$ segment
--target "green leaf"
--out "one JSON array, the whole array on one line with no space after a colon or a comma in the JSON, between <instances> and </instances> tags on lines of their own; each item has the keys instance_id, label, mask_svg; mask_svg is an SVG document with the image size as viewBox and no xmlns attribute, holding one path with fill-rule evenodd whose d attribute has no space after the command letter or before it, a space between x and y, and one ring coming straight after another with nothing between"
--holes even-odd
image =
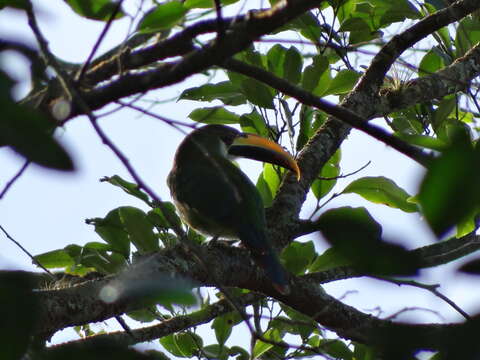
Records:
<instances>
[{"instance_id":1,"label":"green leaf","mask_svg":"<svg viewBox=\"0 0 480 360\"><path fill-rule=\"evenodd\" d=\"M304 274L306 270L314 259L316 255L315 249L314 245L312 241L302 243L298 242L292 242L282 253L281 257L283 261L284 267L291 272L296 275Z\"/></svg>"},{"instance_id":2,"label":"green leaf","mask_svg":"<svg viewBox=\"0 0 480 360\"><path fill-rule=\"evenodd\" d=\"M203 346L203 339L198 335L192 332L188 331L184 333L175 334L174 335L178 349L182 353L183 357L187 357L189 358L195 355Z\"/></svg>"},{"instance_id":3,"label":"green leaf","mask_svg":"<svg viewBox=\"0 0 480 360\"><path fill-rule=\"evenodd\" d=\"M344 342L340 340L330 339L324 339L319 342L318 346L322 351L329 355L333 358L337 359L350 360L354 359L353 353Z\"/></svg>"},{"instance_id":4,"label":"green leaf","mask_svg":"<svg viewBox=\"0 0 480 360\"><path fill-rule=\"evenodd\" d=\"M355 193L361 196L367 200L379 204L383 204L393 208L397 208L405 212L415 212L419 210L415 204L408 202L408 200L411 196L404 190L397 185L393 180L383 177L364 177L354 181L347 186L343 192L344 193Z\"/></svg>"},{"instance_id":5,"label":"green leaf","mask_svg":"<svg viewBox=\"0 0 480 360\"><path fill-rule=\"evenodd\" d=\"M246 99L239 87L229 81L225 81L214 84L205 84L198 87L194 87L184 90L178 100L186 99L187 100L206 101L210 102L214 100L220 100L226 105L230 105L234 106L246 103Z\"/></svg>"},{"instance_id":6,"label":"green leaf","mask_svg":"<svg viewBox=\"0 0 480 360\"><path fill-rule=\"evenodd\" d=\"M94 20L98 20L105 21L109 20L112 13L116 8L118 6L116 1L106 0L64 0L78 15ZM125 15L120 9L115 16L116 19L123 17Z\"/></svg>"},{"instance_id":7,"label":"green leaf","mask_svg":"<svg viewBox=\"0 0 480 360\"><path fill-rule=\"evenodd\" d=\"M283 64L283 78L289 82L293 84L297 84L300 80L303 61L302 57L299 51L292 45L286 52L285 57Z\"/></svg>"},{"instance_id":8,"label":"green leaf","mask_svg":"<svg viewBox=\"0 0 480 360\"><path fill-rule=\"evenodd\" d=\"M257 182L257 188L261 193L265 208L270 206L278 190L278 188L281 182L281 175L286 171L282 168L276 167L270 164L264 164L264 169Z\"/></svg>"},{"instance_id":9,"label":"green leaf","mask_svg":"<svg viewBox=\"0 0 480 360\"><path fill-rule=\"evenodd\" d=\"M183 19L188 10L180 1L176 0L172 0L158 5L154 10L150 11L144 16L139 25L138 30L142 32L155 32L160 30L169 29L173 27Z\"/></svg>"},{"instance_id":10,"label":"green leaf","mask_svg":"<svg viewBox=\"0 0 480 360\"><path fill-rule=\"evenodd\" d=\"M419 76L426 76L430 75L434 73L445 66L444 60L433 50L429 50L422 59L419 65L419 69L418 70Z\"/></svg>"},{"instance_id":11,"label":"green leaf","mask_svg":"<svg viewBox=\"0 0 480 360\"><path fill-rule=\"evenodd\" d=\"M87 223L95 225L95 232L112 247L112 250L122 254L126 258L128 258L130 254L130 241L129 236L120 217L120 210L118 208L109 212L105 218L97 218L88 220Z\"/></svg>"},{"instance_id":12,"label":"green leaf","mask_svg":"<svg viewBox=\"0 0 480 360\"><path fill-rule=\"evenodd\" d=\"M58 249L34 256L35 261L36 261L46 268L50 269L57 268L63 268L74 265L74 260L68 253L68 252L63 249Z\"/></svg>"},{"instance_id":13,"label":"green leaf","mask_svg":"<svg viewBox=\"0 0 480 360\"><path fill-rule=\"evenodd\" d=\"M229 358L230 350L229 348L225 346L221 346L217 344L211 344L213 345L204 346L202 350L205 355L206 358L211 359L222 360L226 360Z\"/></svg>"},{"instance_id":14,"label":"green leaf","mask_svg":"<svg viewBox=\"0 0 480 360\"><path fill-rule=\"evenodd\" d=\"M275 108L273 103L274 93L270 88L259 81L251 78L246 78L241 81L241 87L243 93L249 101L255 105L265 108L269 109L273 109Z\"/></svg>"},{"instance_id":15,"label":"green leaf","mask_svg":"<svg viewBox=\"0 0 480 360\"><path fill-rule=\"evenodd\" d=\"M8 75L0 70L0 106L2 113L0 120L0 145L7 145L30 161L49 168L68 171L74 170L74 165L69 155L66 151L56 140L52 135L54 127L54 124L42 113L26 106L15 103L12 98L10 93L14 82Z\"/></svg>"},{"instance_id":16,"label":"green leaf","mask_svg":"<svg viewBox=\"0 0 480 360\"><path fill-rule=\"evenodd\" d=\"M238 115L227 110L221 106L214 107L210 107L200 108L193 111L187 116L194 121L207 124L238 124L240 120Z\"/></svg>"},{"instance_id":17,"label":"green leaf","mask_svg":"<svg viewBox=\"0 0 480 360\"><path fill-rule=\"evenodd\" d=\"M213 8L214 8L215 4L214 1L210 0L185 0L184 5L187 9L200 8L206 9ZM231 4L238 2L240 0L220 0L220 4L224 7Z\"/></svg>"},{"instance_id":18,"label":"green leaf","mask_svg":"<svg viewBox=\"0 0 480 360\"><path fill-rule=\"evenodd\" d=\"M305 90L310 92L314 90L318 85L320 81L321 77L329 67L329 63L328 59L324 56L315 56L312 60L312 64L306 67L303 74L301 85Z\"/></svg>"},{"instance_id":19,"label":"green leaf","mask_svg":"<svg viewBox=\"0 0 480 360\"><path fill-rule=\"evenodd\" d=\"M317 325L315 321L310 317L301 313L282 303L279 303L282 309L293 322L291 332L295 334L301 335L302 339L306 339L310 336L313 331L317 329Z\"/></svg>"},{"instance_id":20,"label":"green leaf","mask_svg":"<svg viewBox=\"0 0 480 360\"><path fill-rule=\"evenodd\" d=\"M126 232L129 234L129 239L141 253L146 253L156 251L159 249L158 239L153 232L153 224L148 219L146 214L140 209L133 207L126 206L119 208L119 216Z\"/></svg>"},{"instance_id":21,"label":"green leaf","mask_svg":"<svg viewBox=\"0 0 480 360\"><path fill-rule=\"evenodd\" d=\"M462 265L458 270L459 272L463 272L468 274L479 275L480 275L480 259L474 259Z\"/></svg>"},{"instance_id":22,"label":"green leaf","mask_svg":"<svg viewBox=\"0 0 480 360\"><path fill-rule=\"evenodd\" d=\"M78 263L86 267L92 268L99 272L103 274L112 274L117 272L121 270L126 264L124 257L120 255L115 253L109 254L105 251L100 251L87 247L83 247L81 255L78 259Z\"/></svg>"},{"instance_id":23,"label":"green leaf","mask_svg":"<svg viewBox=\"0 0 480 360\"><path fill-rule=\"evenodd\" d=\"M129 272L123 272L118 278L118 287L116 281L106 287L105 294L102 290L99 295L103 300L108 302L109 292L107 287L117 286L114 300L123 301L128 301L135 304L135 308L144 308L160 304L170 310L173 304L177 304L187 306L192 306L196 304L196 298L192 292L192 282L179 277L173 277L168 274L158 274L152 277L142 277L141 263L137 273Z\"/></svg>"},{"instance_id":24,"label":"green leaf","mask_svg":"<svg viewBox=\"0 0 480 360\"><path fill-rule=\"evenodd\" d=\"M422 182L418 196L425 217L435 234L440 236L444 234L474 211L480 201L480 190L478 186L480 179L480 148L473 149L468 136L457 133L464 138L453 141L452 146L443 152L440 157L433 160Z\"/></svg>"},{"instance_id":25,"label":"green leaf","mask_svg":"<svg viewBox=\"0 0 480 360\"><path fill-rule=\"evenodd\" d=\"M447 143L437 138L431 136L415 134L396 133L395 135L401 139L413 145L419 146L430 149L438 151L442 151L449 147Z\"/></svg>"},{"instance_id":26,"label":"green leaf","mask_svg":"<svg viewBox=\"0 0 480 360\"><path fill-rule=\"evenodd\" d=\"M255 108L251 113L247 114L243 114L240 118L240 125L243 132L256 134L268 139L269 133L266 122L262 115L258 113L258 112Z\"/></svg>"},{"instance_id":27,"label":"green leaf","mask_svg":"<svg viewBox=\"0 0 480 360\"><path fill-rule=\"evenodd\" d=\"M416 256L406 250L401 246L389 243L383 241L381 235L382 230L380 225L373 219L366 209L360 208L343 207L327 211L321 215L317 222L318 227L328 242L329 242L337 249L338 253L350 262L357 269L364 272L385 275L411 275L416 274L418 261Z\"/></svg>"},{"instance_id":28,"label":"green leaf","mask_svg":"<svg viewBox=\"0 0 480 360\"><path fill-rule=\"evenodd\" d=\"M456 230L456 237L459 238L467 235L476 230L477 226L476 224L478 215L480 214L480 209L477 207L475 207L472 212L468 214L457 223Z\"/></svg>"},{"instance_id":29,"label":"green leaf","mask_svg":"<svg viewBox=\"0 0 480 360\"><path fill-rule=\"evenodd\" d=\"M186 357L183 353L178 347L176 340L175 334L170 334L159 339L160 344L164 347L166 351L167 351L173 355L179 357Z\"/></svg>"},{"instance_id":30,"label":"green leaf","mask_svg":"<svg viewBox=\"0 0 480 360\"><path fill-rule=\"evenodd\" d=\"M142 309L128 312L126 315L135 320L144 323L146 323L154 321L158 319L158 317L155 313L156 309L154 308L145 308L147 309Z\"/></svg>"},{"instance_id":31,"label":"green leaf","mask_svg":"<svg viewBox=\"0 0 480 360\"><path fill-rule=\"evenodd\" d=\"M129 182L123 179L119 175L115 175L111 177L105 177L99 180L102 182L107 182L122 189L127 193L143 201L148 204L150 204L149 197L147 194L140 190L138 185L135 183Z\"/></svg>"},{"instance_id":32,"label":"green leaf","mask_svg":"<svg viewBox=\"0 0 480 360\"><path fill-rule=\"evenodd\" d=\"M339 148L335 153L329 160L322 168L320 172L319 177L325 179L316 179L312 184L311 189L314 195L317 199L321 199L331 191L337 182L336 176L337 178L340 173L340 167L341 151Z\"/></svg>"},{"instance_id":33,"label":"green leaf","mask_svg":"<svg viewBox=\"0 0 480 360\"><path fill-rule=\"evenodd\" d=\"M253 358L258 358L274 347L274 345L269 343L266 343L260 340L256 340L253 351ZM275 342L281 342L282 338L278 330L278 329L273 328L269 330L263 335L265 339L274 341Z\"/></svg>"},{"instance_id":34,"label":"green leaf","mask_svg":"<svg viewBox=\"0 0 480 360\"><path fill-rule=\"evenodd\" d=\"M4 8L5 7L11 7L19 9L26 9L28 5L28 1L26 0L0 0L0 9Z\"/></svg>"},{"instance_id":35,"label":"green leaf","mask_svg":"<svg viewBox=\"0 0 480 360\"><path fill-rule=\"evenodd\" d=\"M480 41L480 22L477 17L464 17L460 22L457 29L456 34L455 44L456 52L456 58L462 57L464 55L475 45Z\"/></svg>"},{"instance_id":36,"label":"green leaf","mask_svg":"<svg viewBox=\"0 0 480 360\"><path fill-rule=\"evenodd\" d=\"M162 202L162 206L161 208L157 206L156 208L148 212L147 216L150 221L157 227L167 229L177 227L181 227L182 223L176 212L176 209L174 204L170 202ZM174 224L170 224L163 212L165 211L168 212L167 216L171 219L174 219Z\"/></svg>"},{"instance_id":37,"label":"green leaf","mask_svg":"<svg viewBox=\"0 0 480 360\"><path fill-rule=\"evenodd\" d=\"M0 313L2 324L0 327L0 343L2 355L2 360L15 360L24 358L25 353L33 344L34 331L38 321L39 305L37 302L38 297L33 295L34 283L31 276L25 273L19 272L13 272L0 275L0 302L2 305L0 308Z\"/></svg>"},{"instance_id":38,"label":"green leaf","mask_svg":"<svg viewBox=\"0 0 480 360\"><path fill-rule=\"evenodd\" d=\"M276 43L267 53L267 58L268 70L277 76L283 78L284 74L284 63L287 50L286 48Z\"/></svg>"},{"instance_id":39,"label":"green leaf","mask_svg":"<svg viewBox=\"0 0 480 360\"><path fill-rule=\"evenodd\" d=\"M232 312L218 317L214 321L210 327L214 329L216 338L219 345L223 346L230 336L231 335L233 326L237 324L242 321L241 317L236 312Z\"/></svg>"},{"instance_id":40,"label":"green leaf","mask_svg":"<svg viewBox=\"0 0 480 360\"><path fill-rule=\"evenodd\" d=\"M324 253L317 257L310 267L309 270L310 273L323 271L338 267L344 266L351 265L351 263L347 257L343 255L339 249L335 247L330 247L332 248L327 249Z\"/></svg>"},{"instance_id":41,"label":"green leaf","mask_svg":"<svg viewBox=\"0 0 480 360\"><path fill-rule=\"evenodd\" d=\"M329 87L323 95L336 94L336 95L340 94L344 94L351 91L354 86L358 80L360 78L361 74L352 70L341 70L336 76L330 83Z\"/></svg>"},{"instance_id":42,"label":"green leaf","mask_svg":"<svg viewBox=\"0 0 480 360\"><path fill-rule=\"evenodd\" d=\"M267 182L265 180L262 172L258 178L256 185L256 187L260 194L262 199L262 201L265 207L270 207L273 201L273 196Z\"/></svg>"}]
</instances>

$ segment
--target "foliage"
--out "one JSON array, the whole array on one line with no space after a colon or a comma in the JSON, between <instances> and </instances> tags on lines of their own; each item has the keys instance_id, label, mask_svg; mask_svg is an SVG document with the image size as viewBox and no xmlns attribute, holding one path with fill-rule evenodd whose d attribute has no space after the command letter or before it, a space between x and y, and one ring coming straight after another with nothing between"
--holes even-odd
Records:
<instances>
[{"instance_id":1,"label":"foliage","mask_svg":"<svg viewBox=\"0 0 480 360\"><path fill-rule=\"evenodd\" d=\"M463 0L464 7L445 1L374 0L272 1L271 15L241 0L210 1L202 0L144 2L134 15L113 1L65 1L78 16L109 24L131 16L136 30L121 49L71 68L41 47L42 56L23 42L0 39L0 51L15 51L31 62L32 93L20 102L13 101L14 78L0 67L0 145L14 150L26 160L51 169L73 171L76 162L55 135L57 127L81 114L97 125L96 110L128 96L137 105L135 96L161 87L165 88L196 74L202 83L193 86L184 84L176 101L197 103L198 107L188 115L193 124L225 124L278 141L298 156L302 172L301 184L288 178L287 171L265 164L255 184L265 204L273 214L287 214L268 221L273 241L282 248L281 261L291 274L293 294L281 296L265 284L260 270L255 283L238 278L252 270L243 250L221 244L202 245L206 238L184 225L171 202L158 200L103 133L94 127L102 141L111 147L127 167L135 181L111 174L101 180L130 195L133 203L113 209L103 216L86 220L99 238L84 245L70 244L34 256L35 264L55 271L56 282L46 286L16 272L0 278L3 344L11 345L5 359L15 359L28 352L30 359L77 357L163 358L240 359L306 358L318 355L328 359L363 360L379 358L411 359L420 348L435 351L434 359L470 358L479 352L473 336L478 330L478 320L472 319L456 327L416 327L371 317L326 295L318 283L361 275L414 284L421 269L449 263L479 248L475 234L480 213L478 122L479 111L473 90L480 32L479 5ZM416 194L410 194L385 174L351 178L341 191L336 183L342 176L342 145L352 126L374 136L427 168ZM383 236L383 226L367 210L371 203L424 219L440 242L425 249L410 250ZM158 327L149 331L124 331L122 341L92 329L89 324L124 314L126 318ZM44 348L45 338L66 327L76 325L79 334L98 335L96 343L87 337L55 349ZM80 314L46 315L44 295L68 304ZM28 0L2 0L0 9L14 8L33 17L38 15ZM156 339L167 354L155 351L141 353L123 346ZM305 196L318 204L311 221L297 222ZM334 200L352 194L360 195L365 207L335 206ZM423 42L408 65L398 57L427 35L432 35L427 47ZM412 80L407 81L385 73L395 61L406 68ZM240 347L235 337L247 323L251 348ZM479 276L479 259L473 259L458 270ZM51 291L61 277L76 279L65 290ZM213 345L196 327L210 322ZM320 251L315 233L319 231L328 244L326 251ZM218 285L219 294L193 290L208 285ZM382 53L374 60L358 51L367 48ZM368 120L382 116L387 120L382 127L370 124ZM359 58L371 61L367 70L354 66ZM455 337L453 330L464 336L458 343L440 340ZM323 204L331 201L331 209L316 216ZM55 106L67 102L66 111L55 112ZM450 78L460 66L463 79ZM22 308L14 319L8 308ZM447 15L440 15L445 7L456 7ZM273 42L257 43L264 34ZM212 254L221 254L213 269ZM234 20L226 15L242 10ZM248 284L251 288L240 290L237 284ZM143 35L140 45L131 39ZM41 46L42 37L32 26ZM339 334L335 339L324 328ZM254 290L265 295L252 297ZM429 14L438 21L431 24ZM297 239L307 233L308 240ZM355 123L354 114L363 120Z\"/></svg>"}]
</instances>

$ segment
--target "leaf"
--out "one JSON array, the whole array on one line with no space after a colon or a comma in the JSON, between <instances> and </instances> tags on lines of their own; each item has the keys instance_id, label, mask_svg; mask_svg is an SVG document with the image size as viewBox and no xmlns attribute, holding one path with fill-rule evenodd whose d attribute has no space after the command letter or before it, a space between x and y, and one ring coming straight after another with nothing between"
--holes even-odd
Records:
<instances>
[{"instance_id":1,"label":"leaf","mask_svg":"<svg viewBox=\"0 0 480 360\"><path fill-rule=\"evenodd\" d=\"M196 354L203 346L203 339L198 335L190 331L185 332L174 335L177 347L182 354L182 357L186 357L189 358Z\"/></svg>"},{"instance_id":2,"label":"leaf","mask_svg":"<svg viewBox=\"0 0 480 360\"><path fill-rule=\"evenodd\" d=\"M357 269L364 272L385 275L413 275L417 273L417 267L418 261L417 257L400 246L383 241L381 236L382 230L381 226L373 219L366 209L360 208L343 207L327 211L321 215L317 222L318 227L328 242L332 244L336 251Z\"/></svg>"},{"instance_id":3,"label":"leaf","mask_svg":"<svg viewBox=\"0 0 480 360\"><path fill-rule=\"evenodd\" d=\"M196 298L192 291L192 282L177 276L174 277L168 274L157 274L154 276L144 276L143 265L146 267L146 273L151 272L148 268L148 264L140 264L134 271L124 271L113 281L107 284L100 292L99 296L104 302L121 301L128 301L135 304L135 308L143 308L155 305L160 304L167 308L171 309L173 303L185 306L192 306L196 304Z\"/></svg>"},{"instance_id":4,"label":"leaf","mask_svg":"<svg viewBox=\"0 0 480 360\"><path fill-rule=\"evenodd\" d=\"M256 185L262 197L263 202L265 207L269 207L271 204L278 190L281 180L281 176L285 171L285 169L279 167L275 167L271 164L266 163L264 166L263 171L260 175Z\"/></svg>"},{"instance_id":5,"label":"leaf","mask_svg":"<svg viewBox=\"0 0 480 360\"><path fill-rule=\"evenodd\" d=\"M0 145L7 145L30 161L34 162L42 166L59 170L70 171L74 170L74 166L70 156L52 135L54 124L40 112L23 105L16 104L11 97L10 92L14 83L12 79L0 70L0 107L2 110L2 115L0 118Z\"/></svg>"},{"instance_id":6,"label":"leaf","mask_svg":"<svg viewBox=\"0 0 480 360\"><path fill-rule=\"evenodd\" d=\"M330 247L332 248L327 249L324 253L317 257L308 270L310 273L323 271L338 267L344 266L351 265L351 263L347 257L343 255L339 249L335 247Z\"/></svg>"},{"instance_id":7,"label":"leaf","mask_svg":"<svg viewBox=\"0 0 480 360\"><path fill-rule=\"evenodd\" d=\"M158 315L155 314L156 309L152 308L145 308L147 309L143 309L131 311L126 314L126 315L135 320L144 323L146 323L154 321L158 319Z\"/></svg>"},{"instance_id":8,"label":"leaf","mask_svg":"<svg viewBox=\"0 0 480 360\"><path fill-rule=\"evenodd\" d=\"M246 78L241 81L241 87L243 93L249 101L255 105L265 108L270 109L274 109L273 99L274 97L274 93L270 88L259 81L251 78Z\"/></svg>"},{"instance_id":9,"label":"leaf","mask_svg":"<svg viewBox=\"0 0 480 360\"><path fill-rule=\"evenodd\" d=\"M426 76L430 75L434 73L445 66L443 59L433 50L429 50L424 56L420 62L418 70L419 76Z\"/></svg>"},{"instance_id":10,"label":"leaf","mask_svg":"<svg viewBox=\"0 0 480 360\"><path fill-rule=\"evenodd\" d=\"M105 21L109 20L112 13L117 7L118 5L116 1L106 0L64 0L78 15L94 20L98 20ZM120 10L116 13L115 19L123 17L124 13Z\"/></svg>"},{"instance_id":11,"label":"leaf","mask_svg":"<svg viewBox=\"0 0 480 360\"><path fill-rule=\"evenodd\" d=\"M0 9L4 8L5 7L11 7L19 9L26 9L28 5L28 1L26 0L0 0Z\"/></svg>"},{"instance_id":12,"label":"leaf","mask_svg":"<svg viewBox=\"0 0 480 360\"><path fill-rule=\"evenodd\" d=\"M223 346L230 336L231 335L233 326L237 324L242 321L241 317L236 312L232 312L221 316L217 316L210 327L214 329L216 338L219 345Z\"/></svg>"},{"instance_id":13,"label":"leaf","mask_svg":"<svg viewBox=\"0 0 480 360\"><path fill-rule=\"evenodd\" d=\"M150 204L149 197L146 193L139 189L139 186L135 183L129 182L123 179L119 175L115 175L111 177L105 177L99 180L102 182L107 182L122 189L127 193L143 201L149 205Z\"/></svg>"},{"instance_id":14,"label":"leaf","mask_svg":"<svg viewBox=\"0 0 480 360\"><path fill-rule=\"evenodd\" d=\"M477 17L464 17L460 22L457 29L456 34L455 44L456 52L456 58L462 57L468 51L475 45L480 41L480 22Z\"/></svg>"},{"instance_id":15,"label":"leaf","mask_svg":"<svg viewBox=\"0 0 480 360\"><path fill-rule=\"evenodd\" d=\"M115 251L121 254L126 258L128 258L130 254L130 241L128 233L125 229L122 221L120 217L120 211L118 207L108 213L105 218L97 218L88 220L87 223L95 225L95 232L106 242L111 245L113 251Z\"/></svg>"},{"instance_id":16,"label":"leaf","mask_svg":"<svg viewBox=\"0 0 480 360\"><path fill-rule=\"evenodd\" d=\"M277 76L283 78L284 74L284 63L287 50L286 48L276 43L267 53L267 60L268 70Z\"/></svg>"},{"instance_id":17,"label":"leaf","mask_svg":"<svg viewBox=\"0 0 480 360\"><path fill-rule=\"evenodd\" d=\"M408 202L408 200L411 196L407 192L401 188L392 180L385 177L364 177L354 181L347 186L343 192L344 193L355 193L361 196L367 200L379 204L383 204L393 208L397 208L405 212L415 212L419 210L415 204Z\"/></svg>"},{"instance_id":18,"label":"leaf","mask_svg":"<svg viewBox=\"0 0 480 360\"><path fill-rule=\"evenodd\" d=\"M210 107L200 108L193 111L187 116L193 120L201 123L210 124L238 124L240 120L238 115L227 110L224 107L218 106L214 107Z\"/></svg>"},{"instance_id":19,"label":"leaf","mask_svg":"<svg viewBox=\"0 0 480 360\"><path fill-rule=\"evenodd\" d=\"M174 204L170 202L166 202L162 202L162 206L161 209L158 205L158 203L156 208L148 212L147 217L156 227L168 229L170 228L181 227L182 223L176 212L176 209ZM168 212L168 218L173 220L175 224L170 224L163 212L165 211Z\"/></svg>"},{"instance_id":20,"label":"leaf","mask_svg":"<svg viewBox=\"0 0 480 360\"><path fill-rule=\"evenodd\" d=\"M317 329L317 325L315 321L310 317L301 313L282 303L279 303L282 309L293 322L292 327L292 333L301 335L302 339L307 339L311 334L311 333Z\"/></svg>"},{"instance_id":21,"label":"leaf","mask_svg":"<svg viewBox=\"0 0 480 360\"><path fill-rule=\"evenodd\" d=\"M329 160L322 168L320 172L319 177L325 179L316 179L312 184L311 189L314 195L317 199L321 199L331 191L337 182L336 176L337 178L340 173L340 167L339 165L341 157L341 151L339 148L335 153Z\"/></svg>"},{"instance_id":22,"label":"leaf","mask_svg":"<svg viewBox=\"0 0 480 360\"><path fill-rule=\"evenodd\" d=\"M204 346L202 350L205 355L206 358L210 359L223 360L227 360L229 357L230 350L229 348L225 346L221 346L217 344L214 344L210 345Z\"/></svg>"},{"instance_id":23,"label":"leaf","mask_svg":"<svg viewBox=\"0 0 480 360\"><path fill-rule=\"evenodd\" d=\"M305 90L310 92L314 90L318 85L320 81L321 77L329 67L328 59L324 56L315 56L312 60L312 64L306 67L303 74L301 85Z\"/></svg>"},{"instance_id":24,"label":"leaf","mask_svg":"<svg viewBox=\"0 0 480 360\"><path fill-rule=\"evenodd\" d=\"M464 134L462 139L455 140L452 145L437 158L433 160L422 182L418 196L424 216L432 229L437 236L442 236L454 226L463 220L476 209L480 200L480 190L478 186L480 179L480 148L472 149L470 141Z\"/></svg>"},{"instance_id":25,"label":"leaf","mask_svg":"<svg viewBox=\"0 0 480 360\"><path fill-rule=\"evenodd\" d=\"M231 82L229 81L225 81L214 84L205 84L198 87L194 87L184 90L178 100L187 99L185 100L207 101L220 100L226 105L230 105L234 106L246 103L246 97L242 94L241 89Z\"/></svg>"},{"instance_id":26,"label":"leaf","mask_svg":"<svg viewBox=\"0 0 480 360\"><path fill-rule=\"evenodd\" d=\"M126 206L119 208L119 216L125 230L129 235L130 240L141 253L146 253L156 251L159 249L158 239L153 232L153 224L148 219L146 214L140 209L133 207Z\"/></svg>"},{"instance_id":27,"label":"leaf","mask_svg":"<svg viewBox=\"0 0 480 360\"><path fill-rule=\"evenodd\" d=\"M299 51L292 45L286 52L285 57L283 64L283 78L289 82L293 84L297 84L300 80L303 61L302 57Z\"/></svg>"},{"instance_id":28,"label":"leaf","mask_svg":"<svg viewBox=\"0 0 480 360\"><path fill-rule=\"evenodd\" d=\"M187 9L200 8L208 9L210 8L214 8L215 3L210 0L185 0L184 5ZM231 4L238 2L240 0L220 0L220 4L224 7Z\"/></svg>"},{"instance_id":29,"label":"leaf","mask_svg":"<svg viewBox=\"0 0 480 360\"><path fill-rule=\"evenodd\" d=\"M350 360L354 359L353 353L343 341L337 340L328 339L324 339L319 342L318 346L322 351L329 355L333 358L337 359Z\"/></svg>"},{"instance_id":30,"label":"leaf","mask_svg":"<svg viewBox=\"0 0 480 360\"><path fill-rule=\"evenodd\" d=\"M63 249L58 249L34 256L35 261L39 263L46 268L50 269L57 268L63 268L74 265L74 259L69 255L67 251Z\"/></svg>"},{"instance_id":31,"label":"leaf","mask_svg":"<svg viewBox=\"0 0 480 360\"><path fill-rule=\"evenodd\" d=\"M336 95L340 94L344 94L351 91L358 80L360 78L361 74L355 71L351 70L341 70L330 83L328 88L323 95L336 94Z\"/></svg>"},{"instance_id":32,"label":"leaf","mask_svg":"<svg viewBox=\"0 0 480 360\"><path fill-rule=\"evenodd\" d=\"M474 275L480 275L480 259L474 259L462 265L458 270L460 272L461 272Z\"/></svg>"},{"instance_id":33,"label":"leaf","mask_svg":"<svg viewBox=\"0 0 480 360\"><path fill-rule=\"evenodd\" d=\"M183 19L188 10L180 1L176 0L166 2L162 3L156 6L156 8L146 14L139 23L138 30L142 32L155 32L160 30L169 29L173 27Z\"/></svg>"},{"instance_id":34,"label":"leaf","mask_svg":"<svg viewBox=\"0 0 480 360\"><path fill-rule=\"evenodd\" d=\"M258 358L274 347L274 345L269 343L266 343L258 339L255 343L252 354L253 358ZM281 342L282 338L278 330L274 328L271 328L271 329L264 333L263 337L268 340L271 340L275 342Z\"/></svg>"},{"instance_id":35,"label":"leaf","mask_svg":"<svg viewBox=\"0 0 480 360\"><path fill-rule=\"evenodd\" d=\"M23 359L26 352L33 344L34 330L38 320L39 305L37 302L37 297L32 295L34 286L31 276L20 272L13 272L0 275L0 302L2 305L0 308L0 313L2 324L0 327L0 343L2 350L2 359L9 360Z\"/></svg>"},{"instance_id":36,"label":"leaf","mask_svg":"<svg viewBox=\"0 0 480 360\"><path fill-rule=\"evenodd\" d=\"M314 245L312 241L302 243L298 242L292 242L282 253L281 258L286 269L296 275L304 274L306 270L314 259L316 255L315 249Z\"/></svg>"},{"instance_id":37,"label":"leaf","mask_svg":"<svg viewBox=\"0 0 480 360\"><path fill-rule=\"evenodd\" d=\"M395 135L401 139L411 144L438 151L442 151L449 147L447 143L437 138L431 136L415 134L410 134L396 133Z\"/></svg>"},{"instance_id":38,"label":"leaf","mask_svg":"<svg viewBox=\"0 0 480 360\"><path fill-rule=\"evenodd\" d=\"M258 113L258 112L255 108L251 113L247 114L243 114L240 118L240 125L243 132L256 134L266 138L268 138L269 134L266 122L262 115Z\"/></svg>"}]
</instances>

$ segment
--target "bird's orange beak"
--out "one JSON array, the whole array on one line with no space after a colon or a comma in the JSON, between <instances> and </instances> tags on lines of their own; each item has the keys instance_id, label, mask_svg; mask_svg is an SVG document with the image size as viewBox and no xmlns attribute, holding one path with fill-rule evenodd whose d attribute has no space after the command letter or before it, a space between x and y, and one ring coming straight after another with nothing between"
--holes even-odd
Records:
<instances>
[{"instance_id":1,"label":"bird's orange beak","mask_svg":"<svg viewBox=\"0 0 480 360\"><path fill-rule=\"evenodd\" d=\"M297 163L293 157L278 144L270 140L254 134L247 133L243 133L235 139L230 147L229 146L228 152L230 155L248 158L281 166L292 171L296 174L298 182L301 177L301 173Z\"/></svg>"}]
</instances>

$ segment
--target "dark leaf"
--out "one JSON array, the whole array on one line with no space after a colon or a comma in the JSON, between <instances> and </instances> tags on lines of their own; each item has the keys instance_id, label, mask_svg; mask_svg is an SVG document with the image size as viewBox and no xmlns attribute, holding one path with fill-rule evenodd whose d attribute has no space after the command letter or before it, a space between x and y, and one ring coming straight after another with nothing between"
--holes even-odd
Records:
<instances>
[{"instance_id":1,"label":"dark leaf","mask_svg":"<svg viewBox=\"0 0 480 360\"><path fill-rule=\"evenodd\" d=\"M74 11L79 15L90 19L97 20L107 21L110 17L112 13L117 7L117 2L109 0L64 0L72 9ZM124 16L124 14L121 10L116 14L115 18L120 18Z\"/></svg>"},{"instance_id":2,"label":"dark leaf","mask_svg":"<svg viewBox=\"0 0 480 360\"><path fill-rule=\"evenodd\" d=\"M381 235L382 231L381 227L364 208L356 208L344 207L326 211L317 221L320 230L325 237L337 250L342 256L356 268L363 272L385 275L412 275L417 273L417 258L401 246L388 243L383 241Z\"/></svg>"},{"instance_id":3,"label":"dark leaf","mask_svg":"<svg viewBox=\"0 0 480 360\"><path fill-rule=\"evenodd\" d=\"M160 4L154 9L148 12L139 23L138 30L142 32L155 32L161 30L170 29L178 23L183 19L188 10L181 1L174 0L166 2Z\"/></svg>"},{"instance_id":4,"label":"dark leaf","mask_svg":"<svg viewBox=\"0 0 480 360\"><path fill-rule=\"evenodd\" d=\"M199 108L191 112L188 116L191 119L195 121L207 124L235 124L239 123L239 117L238 115L227 110L221 106L217 106L215 107Z\"/></svg>"},{"instance_id":5,"label":"dark leaf","mask_svg":"<svg viewBox=\"0 0 480 360\"><path fill-rule=\"evenodd\" d=\"M468 138L463 134L459 133L460 138L431 163L420 187L420 192L418 196L425 217L435 234L442 236L454 226L467 217L477 207L480 200L480 190L478 186L480 179L480 148L473 149Z\"/></svg>"}]
</instances>

